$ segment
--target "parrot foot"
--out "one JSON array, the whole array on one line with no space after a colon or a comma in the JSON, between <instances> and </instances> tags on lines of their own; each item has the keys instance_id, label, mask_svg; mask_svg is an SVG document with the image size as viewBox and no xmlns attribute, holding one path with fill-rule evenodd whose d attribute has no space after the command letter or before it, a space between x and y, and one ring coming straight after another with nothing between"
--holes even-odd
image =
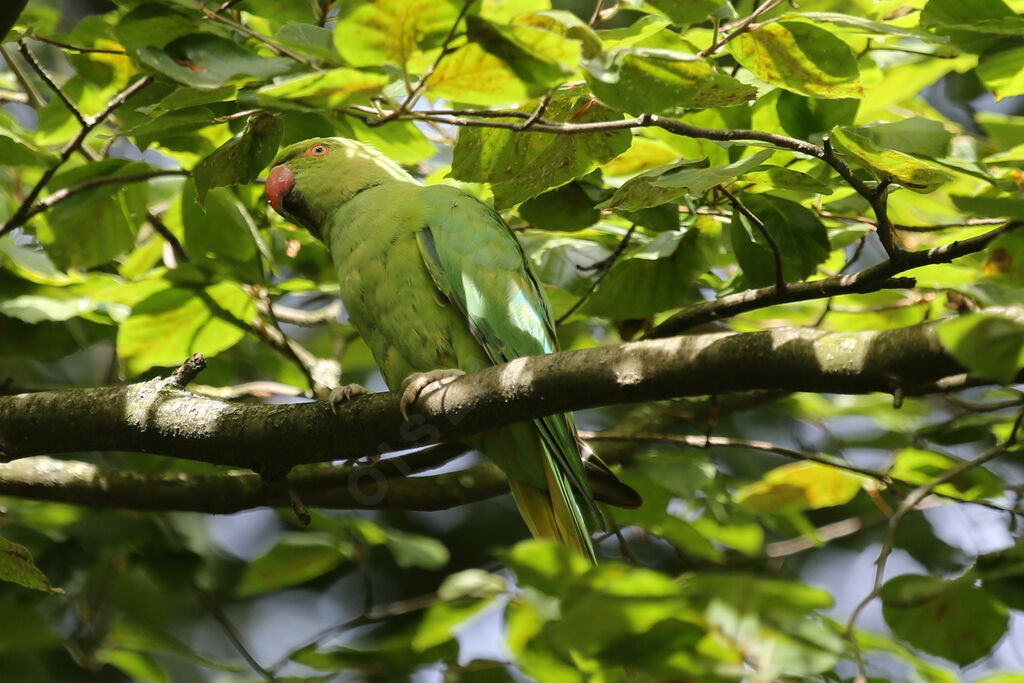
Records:
<instances>
[{"instance_id":1,"label":"parrot foot","mask_svg":"<svg viewBox=\"0 0 1024 683\"><path fill-rule=\"evenodd\" d=\"M340 405L347 401L360 396L374 393L373 391L357 383L353 383L336 387L331 392L328 399L332 412L337 413Z\"/></svg>"},{"instance_id":2,"label":"parrot foot","mask_svg":"<svg viewBox=\"0 0 1024 683\"><path fill-rule=\"evenodd\" d=\"M404 419L408 420L408 407L412 405L426 389L436 390L465 374L461 369L439 369L426 372L414 373L405 378L401 384L402 394L399 406Z\"/></svg>"}]
</instances>

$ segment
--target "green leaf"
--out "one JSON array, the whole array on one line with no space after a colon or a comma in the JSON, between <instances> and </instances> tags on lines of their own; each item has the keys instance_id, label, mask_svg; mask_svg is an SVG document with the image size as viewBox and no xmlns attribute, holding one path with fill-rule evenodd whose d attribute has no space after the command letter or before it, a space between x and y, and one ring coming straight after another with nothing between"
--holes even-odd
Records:
<instances>
[{"instance_id":1,"label":"green leaf","mask_svg":"<svg viewBox=\"0 0 1024 683\"><path fill-rule=\"evenodd\" d=\"M874 123L862 126L843 128L869 139L880 148L896 150L907 154L934 157L945 157L949 152L949 147L954 135L941 122L921 117L912 117L898 121L883 123Z\"/></svg>"},{"instance_id":2,"label":"green leaf","mask_svg":"<svg viewBox=\"0 0 1024 683\"><path fill-rule=\"evenodd\" d=\"M520 102L540 96L569 79L579 59L581 48L579 42L564 37L555 32L524 25L501 26L471 15L467 19L471 41L446 56L427 79L425 90L434 97L442 97L458 102L483 106Z\"/></svg>"},{"instance_id":3,"label":"green leaf","mask_svg":"<svg viewBox=\"0 0 1024 683\"><path fill-rule=\"evenodd\" d=\"M986 217L1024 219L1024 198L1017 196L1006 196L1002 197L950 195L950 199L957 208L968 216L977 217Z\"/></svg>"},{"instance_id":4,"label":"green leaf","mask_svg":"<svg viewBox=\"0 0 1024 683\"><path fill-rule=\"evenodd\" d=\"M584 673L580 671L574 660L555 652L546 628L555 608L541 596L535 593L529 593L509 606L506 613L507 646L515 659L516 665L536 680L554 683L583 683L587 680Z\"/></svg>"},{"instance_id":5,"label":"green leaf","mask_svg":"<svg viewBox=\"0 0 1024 683\"><path fill-rule=\"evenodd\" d=\"M390 158L403 165L414 165L433 157L438 150L412 121L392 121L380 127L370 127L357 118L347 117L347 122L351 125L353 137L359 141L372 144Z\"/></svg>"},{"instance_id":6,"label":"green leaf","mask_svg":"<svg viewBox=\"0 0 1024 683\"><path fill-rule=\"evenodd\" d=\"M439 569L448 563L449 557L448 551L444 544L438 540L430 537L401 531L394 529L388 529L386 544L399 566L404 568L415 567L431 570Z\"/></svg>"},{"instance_id":7,"label":"green leaf","mask_svg":"<svg viewBox=\"0 0 1024 683\"><path fill-rule=\"evenodd\" d=\"M14 583L27 588L50 593L64 593L62 589L52 586L44 574L37 568L29 551L24 547L0 537L0 580Z\"/></svg>"},{"instance_id":8,"label":"green leaf","mask_svg":"<svg viewBox=\"0 0 1024 683\"><path fill-rule=\"evenodd\" d=\"M834 192L828 185L808 174L781 166L767 165L761 165L739 176L738 179L753 182L767 190L784 190L806 194L820 194L829 195Z\"/></svg>"},{"instance_id":9,"label":"green leaf","mask_svg":"<svg viewBox=\"0 0 1024 683\"><path fill-rule=\"evenodd\" d=\"M159 628L125 617L118 619L110 626L102 645L104 651L108 654L115 652L130 652L169 656L207 668L222 671L242 671L242 666L223 663L198 654L187 644L173 635Z\"/></svg>"},{"instance_id":10,"label":"green leaf","mask_svg":"<svg viewBox=\"0 0 1024 683\"><path fill-rule=\"evenodd\" d=\"M838 126L830 132L831 140L836 147L847 154L852 160L876 174L880 180L895 182L915 192L926 194L931 192L951 180L951 176L930 163L896 151L879 147L870 139L850 129Z\"/></svg>"},{"instance_id":11,"label":"green leaf","mask_svg":"<svg viewBox=\"0 0 1024 683\"><path fill-rule=\"evenodd\" d=\"M6 135L0 135L0 156L5 166L50 166L56 161L55 157L43 151L35 149Z\"/></svg>"},{"instance_id":12,"label":"green leaf","mask_svg":"<svg viewBox=\"0 0 1024 683\"><path fill-rule=\"evenodd\" d=\"M501 129L465 128L460 133L458 141L453 151L452 176L459 180L491 183L497 209L507 208L544 191L585 175L602 163L610 160L627 149L632 136L626 129L573 135L553 135L541 133L523 133ZM576 123L616 120L620 116L588 98L556 98L547 109L546 117L556 121L571 120ZM532 111L532 105L522 111Z\"/></svg>"},{"instance_id":13,"label":"green leaf","mask_svg":"<svg viewBox=\"0 0 1024 683\"><path fill-rule=\"evenodd\" d=\"M209 188L251 183L274 157L281 141L283 126L278 118L262 113L257 113L249 118L244 131L229 140L193 168L192 176L200 206L204 205Z\"/></svg>"},{"instance_id":14,"label":"green leaf","mask_svg":"<svg viewBox=\"0 0 1024 683\"><path fill-rule=\"evenodd\" d=\"M860 98L863 94L857 61L848 45L825 28L803 21L783 21L763 25L739 36L729 44L731 52L738 62L762 80L798 94L830 98Z\"/></svg>"},{"instance_id":15,"label":"green leaf","mask_svg":"<svg viewBox=\"0 0 1024 683\"><path fill-rule=\"evenodd\" d=\"M582 309L584 313L617 319L642 318L648 315L680 306L694 297L693 287L700 274L706 271L712 260L712 240L696 229L684 231L670 231L659 235L648 244L632 251L618 260Z\"/></svg>"},{"instance_id":16,"label":"green leaf","mask_svg":"<svg viewBox=\"0 0 1024 683\"><path fill-rule=\"evenodd\" d=\"M126 49L133 50L146 47L161 48L171 41L196 32L196 24L194 19L164 3L143 3L133 9L120 18L113 31L118 40Z\"/></svg>"},{"instance_id":17,"label":"green leaf","mask_svg":"<svg viewBox=\"0 0 1024 683\"><path fill-rule=\"evenodd\" d=\"M585 573L590 567L589 562L580 554L564 545L548 541L534 540L526 540L517 544L503 556L507 567L515 572L521 584L531 586L552 596L559 596L571 580Z\"/></svg>"},{"instance_id":18,"label":"green leaf","mask_svg":"<svg viewBox=\"0 0 1024 683\"><path fill-rule=\"evenodd\" d=\"M666 29L671 24L666 19L655 14L649 14L626 26L608 29L600 29L596 31L605 52L611 52L620 48L633 46Z\"/></svg>"},{"instance_id":19,"label":"green leaf","mask_svg":"<svg viewBox=\"0 0 1024 683\"><path fill-rule=\"evenodd\" d=\"M320 26L292 21L287 21L274 36L274 41L297 52L316 57L330 64L335 64L341 62L341 56L335 47L333 31ZM290 0L287 0L289 6L298 6Z\"/></svg>"},{"instance_id":20,"label":"green leaf","mask_svg":"<svg viewBox=\"0 0 1024 683\"><path fill-rule=\"evenodd\" d=\"M402 67L419 52L439 46L452 28L459 14L461 3L450 0L357 0L340 4L334 32L334 42L339 52L349 64L358 67L377 67L387 64L396 64Z\"/></svg>"},{"instance_id":21,"label":"green leaf","mask_svg":"<svg viewBox=\"0 0 1024 683\"><path fill-rule=\"evenodd\" d=\"M55 292L48 292L44 294L26 294L15 296L10 296L0 301L0 314L12 317L33 324L44 320L57 321L65 321L96 310L98 303L91 298L84 296L75 296L71 293Z\"/></svg>"},{"instance_id":22,"label":"green leaf","mask_svg":"<svg viewBox=\"0 0 1024 683\"><path fill-rule=\"evenodd\" d=\"M836 125L848 125L853 123L860 106L860 100L852 98L824 99L806 96L784 90L779 90L776 105L776 110L781 126L786 133L800 139L810 139L828 131Z\"/></svg>"},{"instance_id":23,"label":"green leaf","mask_svg":"<svg viewBox=\"0 0 1024 683\"><path fill-rule=\"evenodd\" d=\"M704 21L725 4L725 0L646 0L645 5L652 7L670 19L675 25L687 25Z\"/></svg>"},{"instance_id":24,"label":"green leaf","mask_svg":"<svg viewBox=\"0 0 1024 683\"><path fill-rule=\"evenodd\" d=\"M776 514L785 514L841 505L853 499L863 486L866 477L815 462L805 461L782 466L769 471L760 481L741 487L733 496L736 502L754 510Z\"/></svg>"},{"instance_id":25,"label":"green leaf","mask_svg":"<svg viewBox=\"0 0 1024 683\"><path fill-rule=\"evenodd\" d=\"M973 373L985 378L995 379L1003 383L1011 383L1024 365L1024 323L1001 315L980 313L963 315L944 322L938 328L939 338L943 345L956 359Z\"/></svg>"},{"instance_id":26,"label":"green leaf","mask_svg":"<svg viewBox=\"0 0 1024 683\"><path fill-rule=\"evenodd\" d=\"M256 254L257 246L254 238L255 230L252 220L244 206L228 188L216 188L208 192L205 208L198 204L198 192L193 191L188 180L183 189L181 197L181 216L184 229L184 247L190 258L214 263L225 256L235 262L245 264L251 261Z\"/></svg>"},{"instance_id":27,"label":"green leaf","mask_svg":"<svg viewBox=\"0 0 1024 683\"><path fill-rule=\"evenodd\" d=\"M985 54L980 61L976 72L987 88L991 90L997 101L1009 97L1024 94L1024 46L1011 49L1004 50L995 54Z\"/></svg>"},{"instance_id":28,"label":"green leaf","mask_svg":"<svg viewBox=\"0 0 1024 683\"><path fill-rule=\"evenodd\" d=\"M258 595L303 583L328 573L350 558L352 553L351 544L344 543L336 536L306 532L283 534L270 550L247 566L235 588L236 594L241 597Z\"/></svg>"},{"instance_id":29,"label":"green leaf","mask_svg":"<svg viewBox=\"0 0 1024 683\"><path fill-rule=\"evenodd\" d=\"M1018 610L1024 609L1024 581L1021 580L1024 575L1024 540L1017 538L1014 546L999 551L978 556L973 573L980 578L982 587L1009 607Z\"/></svg>"},{"instance_id":30,"label":"green leaf","mask_svg":"<svg viewBox=\"0 0 1024 683\"><path fill-rule=\"evenodd\" d=\"M624 50L606 55L598 71L596 62L589 65L586 77L594 95L611 107L634 113L665 113L681 108L703 108L741 104L756 98L756 89L724 74L717 73L709 61L690 55L662 50Z\"/></svg>"},{"instance_id":31,"label":"green leaf","mask_svg":"<svg viewBox=\"0 0 1024 683\"><path fill-rule=\"evenodd\" d=\"M927 485L950 470L963 464L960 460L936 452L913 448L903 448L896 453L894 463L888 474L894 478L903 480L919 485ZM1004 485L999 477L983 467L975 467L957 476L950 481L936 488L937 493L964 500L975 500L996 497L1003 493Z\"/></svg>"},{"instance_id":32,"label":"green leaf","mask_svg":"<svg viewBox=\"0 0 1024 683\"><path fill-rule=\"evenodd\" d=\"M752 194L741 197L744 205L760 219L775 242L781 255L783 276L788 281L798 281L809 277L827 259L830 250L826 228L812 211L793 201L765 194ZM735 210L729 231L731 243L746 282L753 286L766 286L775 282L775 256L759 229L742 213Z\"/></svg>"},{"instance_id":33,"label":"green leaf","mask_svg":"<svg viewBox=\"0 0 1024 683\"><path fill-rule=\"evenodd\" d=\"M161 49L149 46L139 48L138 57L141 62L156 73L188 86L208 89L217 88L231 82L268 78L286 73L296 68L296 62L283 57L262 57L231 40L211 35L192 34L175 40Z\"/></svg>"},{"instance_id":34,"label":"green leaf","mask_svg":"<svg viewBox=\"0 0 1024 683\"><path fill-rule=\"evenodd\" d=\"M410 643L413 649L420 652L439 645L451 639L457 627L464 622L472 618L491 603L490 599L463 597L448 601L434 604L427 611L419 625Z\"/></svg>"},{"instance_id":35,"label":"green leaf","mask_svg":"<svg viewBox=\"0 0 1024 683\"><path fill-rule=\"evenodd\" d=\"M549 627L546 634L558 648L567 651L576 650L585 655L607 654L609 649L622 644L623 640L648 633L655 625L668 619L694 619L696 615L687 603L680 586L669 577L649 569L609 563L600 565L580 580L573 583L571 591L567 591L562 601L562 618Z\"/></svg>"},{"instance_id":36,"label":"green leaf","mask_svg":"<svg viewBox=\"0 0 1024 683\"><path fill-rule=\"evenodd\" d=\"M1006 633L1009 617L1006 607L982 589L961 581L946 581L928 576L907 574L891 579L883 586L881 594L883 617L897 637L929 654L942 657L963 667L984 657Z\"/></svg>"},{"instance_id":37,"label":"green leaf","mask_svg":"<svg viewBox=\"0 0 1024 683\"><path fill-rule=\"evenodd\" d=\"M772 156L774 150L761 150L754 154L728 165L711 167L696 167L700 162L688 161L646 172L629 180L617 189L611 198L597 205L598 209L609 208L625 211L632 211L662 204L687 194L699 196L715 186L729 181L758 166Z\"/></svg>"},{"instance_id":38,"label":"green leaf","mask_svg":"<svg viewBox=\"0 0 1024 683\"><path fill-rule=\"evenodd\" d=\"M167 673L153 657L142 653L114 648L99 648L95 654L96 660L117 668L130 677L130 680L148 683L171 683L171 679Z\"/></svg>"},{"instance_id":39,"label":"green leaf","mask_svg":"<svg viewBox=\"0 0 1024 683\"><path fill-rule=\"evenodd\" d=\"M335 109L354 103L367 101L370 95L377 94L391 80L385 74L358 70L346 67L339 67L326 71L310 73L288 80L263 87L258 90L261 102L272 105L274 100L292 100L323 109Z\"/></svg>"},{"instance_id":40,"label":"green leaf","mask_svg":"<svg viewBox=\"0 0 1024 683\"><path fill-rule=\"evenodd\" d=\"M438 598L446 601L468 596L480 598L492 597L505 591L507 587L505 580L499 575L473 568L457 572L446 577L438 591Z\"/></svg>"},{"instance_id":41,"label":"green leaf","mask_svg":"<svg viewBox=\"0 0 1024 683\"><path fill-rule=\"evenodd\" d=\"M571 231L580 230L593 224L600 218L601 212L595 208L593 201L584 189L577 183L570 183L527 200L520 205L518 212L521 217L535 227L546 230Z\"/></svg>"},{"instance_id":42,"label":"green leaf","mask_svg":"<svg viewBox=\"0 0 1024 683\"><path fill-rule=\"evenodd\" d=\"M764 578L741 574L718 574L707 572L688 576L682 586L687 594L705 602L718 601L730 603L745 612L756 613L778 618L795 615L805 615L819 609L831 608L835 602L827 590L793 581Z\"/></svg>"},{"instance_id":43,"label":"green leaf","mask_svg":"<svg viewBox=\"0 0 1024 683\"><path fill-rule=\"evenodd\" d=\"M946 36L960 47L980 54L995 44L1004 36L1018 36L1024 33L1024 21L1001 0L973 0L966 2L959 0L930 0L921 11L919 23L920 27L929 29L942 36Z\"/></svg>"},{"instance_id":44,"label":"green leaf","mask_svg":"<svg viewBox=\"0 0 1024 683\"><path fill-rule=\"evenodd\" d=\"M44 251L18 245L8 236L2 236L0 240L0 266L22 279L38 284L60 286L82 281L82 276L76 272L66 273L58 269Z\"/></svg>"},{"instance_id":45,"label":"green leaf","mask_svg":"<svg viewBox=\"0 0 1024 683\"><path fill-rule=\"evenodd\" d=\"M129 376L137 375L155 366L176 366L198 351L209 357L229 348L242 339L249 324L255 317L256 309L252 299L241 286L230 282L221 282L202 289L174 287L157 292L134 307L131 314L118 329L117 346L119 357L125 361Z\"/></svg>"},{"instance_id":46,"label":"green leaf","mask_svg":"<svg viewBox=\"0 0 1024 683\"><path fill-rule=\"evenodd\" d=\"M38 235L48 254L59 268L87 268L106 263L133 247L139 226L145 219L148 192L146 183L133 182L124 185L108 184L71 195L65 200L57 204L45 214L45 222L39 224ZM54 191L83 182L152 170L147 164L117 160L109 160L81 167L57 176L52 184Z\"/></svg>"}]
</instances>

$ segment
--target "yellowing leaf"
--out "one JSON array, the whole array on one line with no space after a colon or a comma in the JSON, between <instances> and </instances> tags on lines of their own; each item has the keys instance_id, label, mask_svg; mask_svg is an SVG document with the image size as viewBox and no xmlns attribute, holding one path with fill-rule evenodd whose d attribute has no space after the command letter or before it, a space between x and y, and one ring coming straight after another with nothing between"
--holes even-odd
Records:
<instances>
[{"instance_id":1,"label":"yellowing leaf","mask_svg":"<svg viewBox=\"0 0 1024 683\"><path fill-rule=\"evenodd\" d=\"M731 54L744 66L764 81L799 94L831 98L861 97L863 93L856 58L847 44L827 30L810 23L799 21L786 21L767 24L740 36L731 43Z\"/></svg>"},{"instance_id":2,"label":"yellowing leaf","mask_svg":"<svg viewBox=\"0 0 1024 683\"><path fill-rule=\"evenodd\" d=\"M388 77L381 73L373 73L345 67L340 67L323 72L314 72L289 80L260 88L258 92L261 96L287 100L297 100L309 104L333 109L349 104L358 99L380 91L389 81Z\"/></svg>"},{"instance_id":3,"label":"yellowing leaf","mask_svg":"<svg viewBox=\"0 0 1024 683\"><path fill-rule=\"evenodd\" d=\"M924 194L931 192L950 180L951 176L930 163L903 153L892 150L879 148L868 138L843 127L835 126L830 133L832 143L852 157L858 164L867 168L879 176L881 180L886 180L897 183L913 191Z\"/></svg>"},{"instance_id":4,"label":"yellowing leaf","mask_svg":"<svg viewBox=\"0 0 1024 683\"><path fill-rule=\"evenodd\" d=\"M892 477L920 485L928 484L951 469L962 464L960 460L932 451L905 447L896 454L894 465L888 472ZM1003 489L1000 479L989 471L981 467L976 467L961 474L949 482L937 487L936 492L966 500L973 500L1000 495Z\"/></svg>"},{"instance_id":5,"label":"yellowing leaf","mask_svg":"<svg viewBox=\"0 0 1024 683\"><path fill-rule=\"evenodd\" d=\"M756 97L756 89L724 74L717 73L708 61L680 53L647 50L643 51L625 51L612 57L611 65L587 73L587 80L595 96L610 106L633 113L660 113L684 107L701 108L741 104Z\"/></svg>"},{"instance_id":6,"label":"yellowing leaf","mask_svg":"<svg viewBox=\"0 0 1024 683\"><path fill-rule=\"evenodd\" d=\"M759 481L740 488L733 496L737 502L759 511L778 514L788 514L801 511L845 504L857 494L865 480L863 476L850 473L841 469L814 462L799 462L780 467L770 471Z\"/></svg>"},{"instance_id":7,"label":"yellowing leaf","mask_svg":"<svg viewBox=\"0 0 1024 683\"><path fill-rule=\"evenodd\" d=\"M437 46L449 32L458 17L460 4L446 0L357 0L340 3L334 38L337 49L349 64L359 67L369 66L378 67L388 63L404 65L417 53Z\"/></svg>"},{"instance_id":8,"label":"yellowing leaf","mask_svg":"<svg viewBox=\"0 0 1024 683\"><path fill-rule=\"evenodd\" d=\"M579 60L580 44L551 31L522 25L498 26L481 19L469 21L473 40L443 59L427 81L426 91L435 97L444 97L454 101L485 106L519 102L540 96L569 78Z\"/></svg>"}]
</instances>

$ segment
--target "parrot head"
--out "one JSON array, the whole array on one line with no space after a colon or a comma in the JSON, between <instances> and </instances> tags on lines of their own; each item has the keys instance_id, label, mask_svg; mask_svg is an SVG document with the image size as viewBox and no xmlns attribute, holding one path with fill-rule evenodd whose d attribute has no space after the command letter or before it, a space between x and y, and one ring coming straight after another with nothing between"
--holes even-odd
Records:
<instances>
[{"instance_id":1,"label":"parrot head","mask_svg":"<svg viewBox=\"0 0 1024 683\"><path fill-rule=\"evenodd\" d=\"M272 208L281 215L301 225L320 239L336 210L361 191L387 181L416 182L406 172L372 146L345 138L330 137L307 139L284 148L275 159L266 181L266 196Z\"/></svg>"}]
</instances>

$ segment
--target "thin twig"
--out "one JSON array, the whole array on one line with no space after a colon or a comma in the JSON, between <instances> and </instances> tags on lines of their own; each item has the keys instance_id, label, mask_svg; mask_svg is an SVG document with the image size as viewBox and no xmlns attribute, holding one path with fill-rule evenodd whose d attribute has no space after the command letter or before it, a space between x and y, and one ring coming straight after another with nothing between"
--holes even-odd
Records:
<instances>
[{"instance_id":1,"label":"thin twig","mask_svg":"<svg viewBox=\"0 0 1024 683\"><path fill-rule=\"evenodd\" d=\"M304 65L315 71L321 71L320 67L312 60L296 53L278 44L271 39L251 29L245 25L222 16L219 9L215 12L203 8L203 13L206 18L212 19L243 33L262 43L280 56L286 57Z\"/></svg>"},{"instance_id":2,"label":"thin twig","mask_svg":"<svg viewBox=\"0 0 1024 683\"><path fill-rule=\"evenodd\" d=\"M250 293L257 302L264 298L264 308L269 325L258 316L249 326L242 321L235 319L249 330L256 332L258 336L285 357L291 360L301 369L307 380L309 388L315 396L325 397L332 387L328 384L321 381L318 369L321 364L321 360L298 343L291 339L283 332L270 304L268 295L262 288L254 286L249 289Z\"/></svg>"},{"instance_id":3,"label":"thin twig","mask_svg":"<svg viewBox=\"0 0 1024 683\"><path fill-rule=\"evenodd\" d=\"M743 19L729 26L730 32L718 39L713 41L712 45L697 54L701 57L706 57L716 52L729 42L740 35L756 27L754 23L760 16L780 5L783 0L767 0L749 15Z\"/></svg>"},{"instance_id":4,"label":"thin twig","mask_svg":"<svg viewBox=\"0 0 1024 683\"><path fill-rule=\"evenodd\" d=\"M277 681L276 675L261 665L253 656L243 642L239 631L220 606L214 595L204 588L190 576L189 581L189 586L211 616L235 649L243 658L253 671L265 680L271 682ZM157 517L177 546L183 550L188 547L181 533L172 522L167 514L158 514Z\"/></svg>"},{"instance_id":5,"label":"thin twig","mask_svg":"<svg viewBox=\"0 0 1024 683\"><path fill-rule=\"evenodd\" d=\"M178 239L165 224L153 211L147 212L147 218L150 224L153 228L170 246L177 260L186 263L190 261L189 257L183 246Z\"/></svg>"},{"instance_id":6,"label":"thin twig","mask_svg":"<svg viewBox=\"0 0 1024 683\"><path fill-rule=\"evenodd\" d=\"M598 262L585 267L577 266L581 270L601 269L600 273L591 284L587 292L580 297L566 312L555 321L556 326L560 325L581 307L587 301L610 271L615 262L622 256L631 239L638 224L633 223L612 254Z\"/></svg>"},{"instance_id":7,"label":"thin twig","mask_svg":"<svg viewBox=\"0 0 1024 683\"><path fill-rule=\"evenodd\" d=\"M215 13L219 14L225 11L242 2L242 0L228 0L220 5L215 11Z\"/></svg>"},{"instance_id":8,"label":"thin twig","mask_svg":"<svg viewBox=\"0 0 1024 683\"><path fill-rule=\"evenodd\" d=\"M300 650L318 645L327 639L355 628L388 618L426 609L438 601L438 596L435 592L395 602L367 610L353 618L327 628L315 634L300 646L288 652L270 666L268 670L275 674L290 661L292 656Z\"/></svg>"},{"instance_id":9,"label":"thin twig","mask_svg":"<svg viewBox=\"0 0 1024 683\"><path fill-rule=\"evenodd\" d=\"M76 136L63 148L57 162L45 170L40 179L24 199L16 212L0 228L0 237L14 229L23 225L32 207L44 188L73 153L81 147L88 135L118 107L133 95L147 86L154 81L153 76L144 76L133 83L112 98L104 108L96 115L87 119L87 125L83 125Z\"/></svg>"},{"instance_id":10,"label":"thin twig","mask_svg":"<svg viewBox=\"0 0 1024 683\"><path fill-rule=\"evenodd\" d=\"M977 236L925 250L905 253L899 261L888 260L870 268L848 275L838 275L818 280L789 284L784 295L780 296L774 286L745 291L693 306L667 319L646 335L649 339L674 336L696 326L767 306L823 298L843 294L864 293L887 289L912 288L916 281L909 277L895 277L901 272L922 266L948 262L959 257L980 251L999 236L1024 226L1024 220L1008 221L1001 227Z\"/></svg>"},{"instance_id":11,"label":"thin twig","mask_svg":"<svg viewBox=\"0 0 1024 683\"><path fill-rule=\"evenodd\" d=\"M723 193L737 211L745 217L756 227L768 244L773 255L775 274L775 287L780 297L784 296L787 286L783 269L783 260L781 252L775 240L759 217L751 211L734 195L720 185L717 189Z\"/></svg>"},{"instance_id":12,"label":"thin twig","mask_svg":"<svg viewBox=\"0 0 1024 683\"><path fill-rule=\"evenodd\" d=\"M31 36L34 40L55 46L70 51L81 53L92 53L122 55L127 55L126 51L117 49L110 49L86 47L73 45L50 38L35 33Z\"/></svg>"},{"instance_id":13,"label":"thin twig","mask_svg":"<svg viewBox=\"0 0 1024 683\"><path fill-rule=\"evenodd\" d=\"M88 126L88 121L75 104L53 79L29 48L24 38L18 39L18 49L27 62L44 82L61 100L68 110L72 113L82 126Z\"/></svg>"},{"instance_id":14,"label":"thin twig","mask_svg":"<svg viewBox=\"0 0 1024 683\"><path fill-rule=\"evenodd\" d=\"M0 52L8 66L24 90L27 98L27 103L36 110L41 109L47 104L22 67L7 48L6 46L0 44Z\"/></svg>"},{"instance_id":15,"label":"thin twig","mask_svg":"<svg viewBox=\"0 0 1024 683\"><path fill-rule=\"evenodd\" d=\"M476 0L465 0L456 18L442 43L440 51L432 64L421 76L416 84L408 93L399 107L392 113L399 115L404 112L408 112L415 103L428 81L445 57L452 52L451 43L454 38L460 22L464 19L470 7Z\"/></svg>"},{"instance_id":16,"label":"thin twig","mask_svg":"<svg viewBox=\"0 0 1024 683\"><path fill-rule=\"evenodd\" d=\"M329 321L336 320L342 309L340 300L336 299L327 305L315 310L306 310L285 306L275 303L271 304L273 314L280 322L302 326L314 326ZM271 310L263 299L257 301L258 310L263 314L269 314Z\"/></svg>"},{"instance_id":17,"label":"thin twig","mask_svg":"<svg viewBox=\"0 0 1024 683\"><path fill-rule=\"evenodd\" d=\"M859 651L854 632L857 620L867 605L880 595L884 584L886 563L894 548L896 531L903 519L940 486L949 482L968 471L1006 454L1021 452L1021 448L1011 449L1010 445L1016 434L1016 425L1009 441L988 450L979 456L948 470L928 484L917 487L906 496L890 519L884 540L876 562L876 569L872 590L855 608L848 622L845 634L855 649ZM1019 416L1017 425L1022 420Z\"/></svg>"},{"instance_id":18,"label":"thin twig","mask_svg":"<svg viewBox=\"0 0 1024 683\"><path fill-rule=\"evenodd\" d=\"M92 178L76 185L56 191L31 207L26 213L25 220L30 218L74 196L95 188L106 185L125 185L131 183L144 181L159 177L176 176L184 176L189 175L189 171L182 169L160 169L121 176L113 176Z\"/></svg>"},{"instance_id":19,"label":"thin twig","mask_svg":"<svg viewBox=\"0 0 1024 683\"><path fill-rule=\"evenodd\" d=\"M686 435L640 432L625 434L610 432L581 431L579 436L588 441L645 441L680 444L699 449L715 447L746 448L770 453L799 461L809 461L847 471L851 473L872 478L887 487L898 485L912 491L917 486L915 483L875 470L858 466L838 460L802 451L798 451L764 441L705 435ZM956 496L931 492L935 496L954 502L971 504L1009 514L1020 514L1021 511L982 500L968 500Z\"/></svg>"}]
</instances>

